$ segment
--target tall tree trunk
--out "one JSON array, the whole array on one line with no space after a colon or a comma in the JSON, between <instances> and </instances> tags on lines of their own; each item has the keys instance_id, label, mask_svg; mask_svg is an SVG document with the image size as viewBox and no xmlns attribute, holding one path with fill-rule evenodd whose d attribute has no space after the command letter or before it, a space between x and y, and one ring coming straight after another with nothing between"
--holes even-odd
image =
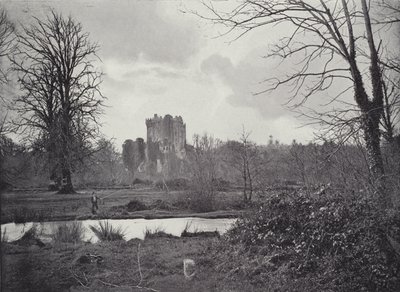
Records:
<instances>
[{"instance_id":1,"label":"tall tree trunk","mask_svg":"<svg viewBox=\"0 0 400 292\"><path fill-rule=\"evenodd\" d=\"M361 0L362 7L370 55L370 65L369 69L371 74L372 92L372 101L368 101L368 112L363 114L363 125L370 170L374 187L375 185L377 201L383 208L387 208L391 202L389 195L386 190L383 162L380 145L380 128L379 130L380 121L383 115L384 96L381 69L379 63L379 59L378 52L375 46L370 18L366 0Z\"/></svg>"},{"instance_id":2,"label":"tall tree trunk","mask_svg":"<svg viewBox=\"0 0 400 292\"><path fill-rule=\"evenodd\" d=\"M385 184L385 177L383 165L383 160L380 145L380 131L379 127L383 112L383 88L381 72L378 53L374 44L373 33L369 16L369 11L365 0L361 0L362 7L365 26L370 55L370 68L372 88L372 96L371 100L366 92L362 76L357 64L356 57L356 52L353 47L346 58L350 66L350 70L353 78L354 92L354 98L361 112L361 125L365 142L366 148L368 165L372 184L375 189L375 202L383 208L387 208L390 204L390 199L386 191ZM349 38L350 44L354 44L354 37L351 30L349 30ZM348 18L348 26L351 27L350 18ZM346 9L345 13L348 17L348 12ZM344 7L346 2L342 0Z\"/></svg>"},{"instance_id":3,"label":"tall tree trunk","mask_svg":"<svg viewBox=\"0 0 400 292\"><path fill-rule=\"evenodd\" d=\"M49 190L54 191L59 189L61 183L58 162L58 157L56 151L56 147L55 143L51 143L48 147L48 161L49 177L50 181Z\"/></svg>"},{"instance_id":4,"label":"tall tree trunk","mask_svg":"<svg viewBox=\"0 0 400 292\"><path fill-rule=\"evenodd\" d=\"M68 111L64 109L64 113L62 118L61 133L61 143L62 143L61 147L62 151L61 156L61 160L62 182L61 187L59 193L66 194L71 193L75 193L72 183L71 174L70 148L71 140L70 142L71 137L70 132L70 123L68 114L64 114L68 112Z\"/></svg>"},{"instance_id":5,"label":"tall tree trunk","mask_svg":"<svg viewBox=\"0 0 400 292\"><path fill-rule=\"evenodd\" d=\"M380 138L381 135L379 127L383 109L382 106L377 105L377 103L368 99L362 79L361 74L356 65L351 64L352 73L354 81L355 95L355 99L361 111L361 126L363 131L363 135L366 147L368 165L372 184L375 189L375 201L383 208L387 208L390 204L390 199L387 194L385 186L385 177L382 154L380 144L381 139Z\"/></svg>"},{"instance_id":6,"label":"tall tree trunk","mask_svg":"<svg viewBox=\"0 0 400 292\"><path fill-rule=\"evenodd\" d=\"M371 111L368 113L363 114L362 122L363 124L364 137L366 145L368 164L370 172L371 178L372 183L375 188L375 192L377 196L377 200L383 207L387 207L389 203L389 199L387 197L385 186L383 161L380 144L380 133L379 124L380 118L378 113Z\"/></svg>"},{"instance_id":7,"label":"tall tree trunk","mask_svg":"<svg viewBox=\"0 0 400 292\"><path fill-rule=\"evenodd\" d=\"M64 194L68 194L75 193L72 183L71 176L71 172L69 167L65 165L64 164L62 171L62 175L63 177L61 187L59 191L59 193Z\"/></svg>"},{"instance_id":8,"label":"tall tree trunk","mask_svg":"<svg viewBox=\"0 0 400 292\"><path fill-rule=\"evenodd\" d=\"M48 160L49 178L52 183L48 186L50 191L59 190L61 183L61 177L59 164L60 162L59 151L57 151L59 142L57 135L57 131L55 127L55 122L51 122L49 126L49 139L46 144L47 146Z\"/></svg>"}]
</instances>

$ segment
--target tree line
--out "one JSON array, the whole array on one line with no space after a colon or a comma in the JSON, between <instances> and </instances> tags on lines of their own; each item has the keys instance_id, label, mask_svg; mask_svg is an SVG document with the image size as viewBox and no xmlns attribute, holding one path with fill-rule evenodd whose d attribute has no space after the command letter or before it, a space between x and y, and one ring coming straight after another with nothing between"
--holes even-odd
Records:
<instances>
[{"instance_id":1,"label":"tree line","mask_svg":"<svg viewBox=\"0 0 400 292\"><path fill-rule=\"evenodd\" d=\"M244 132L238 141L230 141L217 147L211 137L196 137L190 159L202 167L192 179L202 182L202 174L215 181L218 168L235 169L243 183L244 199L250 201L258 181L265 181L272 162L281 156L290 157L290 172L296 172L303 185L314 185L322 174L334 180L341 176L346 185L351 181L365 181L378 205L385 208L393 204L392 195L398 152L398 134L400 93L399 89L400 57L397 50L390 46L390 40L382 32L395 33L393 38L399 39L398 30L400 8L397 2L392 0L351 2L345 0L293 1L277 0L267 1L263 0L251 1L243 0L232 11L220 11L218 7L204 3L211 15L197 15L227 28L227 34L233 34L238 38L251 31L273 26L285 26L278 42L271 44L266 58L278 58L293 65L291 70L284 76L273 76L265 81L266 93L283 87L288 89L288 104L322 128L319 144L281 146L274 150L270 144L266 148L250 142L248 133ZM10 131L23 133L31 152L35 149L46 157L49 178L55 182L61 193L73 193L72 173L83 167L84 163L98 151L99 121L105 99L100 90L102 73L97 68L99 46L92 42L80 23L73 19L51 11L45 19L34 18L33 22L16 30L2 7L0 13L0 56L2 63L0 78L2 103L0 125L2 140L5 145L10 144L5 135ZM15 75L19 88L17 96L6 106L10 72ZM318 96L326 106L323 111L307 107L308 98ZM221 156L221 148L227 153L220 164L206 162ZM319 169L316 164L310 168L310 160L319 161L323 156L325 160L318 162L328 169ZM346 174L347 164L354 165L356 175ZM328 175L329 163L335 166L336 174ZM2 146L1 163L3 168L6 152ZM280 159L275 168L281 172L283 163ZM333 88L340 89L333 97L329 90ZM135 168L125 164L133 177ZM134 159L128 155L122 155L125 162ZM10 119L8 110L15 114L16 118ZM281 175L286 179L293 175ZM351 102L344 97L352 96ZM275 180L279 180L278 171ZM270 151L277 151L273 156Z\"/></svg>"},{"instance_id":2,"label":"tree line","mask_svg":"<svg viewBox=\"0 0 400 292\"><path fill-rule=\"evenodd\" d=\"M385 31L396 38L398 47L399 39L400 7L397 1L386 0L378 1L365 1L330 0L309 1L263 0L249 1L240 1L232 10L226 10L207 2L203 3L209 13L195 14L227 29L224 35L234 35L235 39L255 30L266 28L282 28L279 40L271 44L265 58L276 58L291 65L292 70L281 76L274 76L265 80L266 86L265 93L284 87L291 93L288 97L288 103L325 129L325 135L333 135L343 143L352 139L361 131L368 164L368 174L374 187L376 203L385 208L392 204L382 152L382 135L389 143L394 144L394 135L398 130L399 96L399 50L390 46L391 38L383 37ZM323 110L307 109L307 101L316 95L327 107ZM338 93L332 95L328 90L334 87L339 89ZM349 95L353 96L352 102L342 98Z\"/></svg>"}]
</instances>

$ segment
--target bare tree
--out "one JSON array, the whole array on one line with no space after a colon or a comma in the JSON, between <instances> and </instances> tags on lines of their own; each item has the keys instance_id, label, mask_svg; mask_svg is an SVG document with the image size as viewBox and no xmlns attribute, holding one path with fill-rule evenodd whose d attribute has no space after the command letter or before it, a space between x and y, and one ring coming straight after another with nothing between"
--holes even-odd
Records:
<instances>
[{"instance_id":1,"label":"bare tree","mask_svg":"<svg viewBox=\"0 0 400 292\"><path fill-rule=\"evenodd\" d=\"M18 80L23 93L16 101L16 106L20 114L16 124L34 136L42 135L47 137L47 148L56 157L62 183L60 193L74 193L71 176L75 162L81 158L79 153L90 140L96 138L98 131L98 117L100 113L104 98L99 90L102 74L95 69L94 63L98 58L96 54L98 48L97 44L91 43L88 34L83 32L82 25L70 17L66 18L52 11L45 21L35 18L35 22L31 26L22 28L22 33L18 37L18 49L12 61L14 69L19 75Z\"/></svg>"},{"instance_id":2,"label":"bare tree","mask_svg":"<svg viewBox=\"0 0 400 292\"><path fill-rule=\"evenodd\" d=\"M193 140L193 145L194 147L193 151L189 157L192 183L192 200L193 206L197 208L200 211L211 211L214 207L214 202L217 189L217 171L218 165L217 153L216 151L220 143L220 141L206 134L202 136L194 135Z\"/></svg>"},{"instance_id":3,"label":"bare tree","mask_svg":"<svg viewBox=\"0 0 400 292\"><path fill-rule=\"evenodd\" d=\"M122 146L122 154L123 162L125 167L129 172L131 176L131 183L133 183L136 166L136 160L138 160L138 159L135 155L135 143L132 139L128 139L126 140L125 140Z\"/></svg>"},{"instance_id":4,"label":"bare tree","mask_svg":"<svg viewBox=\"0 0 400 292\"><path fill-rule=\"evenodd\" d=\"M14 42L15 34L15 28L13 24L9 19L7 14L4 8L0 6L0 193L9 182L9 176L7 172L4 168L5 166L5 162L6 150L5 143L8 139L4 136L8 132L8 128L6 125L8 114L6 107L6 99L3 92L8 82L8 69L5 63L12 52Z\"/></svg>"},{"instance_id":5,"label":"bare tree","mask_svg":"<svg viewBox=\"0 0 400 292\"><path fill-rule=\"evenodd\" d=\"M2 86L7 83L8 78L7 77L7 70L3 63L9 56L11 54L14 42L15 36L14 32L15 28L13 24L9 19L7 13L3 7L0 7L0 64L2 64L0 67L0 85Z\"/></svg>"},{"instance_id":6,"label":"bare tree","mask_svg":"<svg viewBox=\"0 0 400 292\"><path fill-rule=\"evenodd\" d=\"M5 134L7 130L6 127L6 122L8 115L6 108L6 99L3 93L8 82L8 74L9 68L6 63L13 51L14 42L15 36L15 28L13 24L9 19L7 13L4 8L0 6L0 135Z\"/></svg>"},{"instance_id":7,"label":"bare tree","mask_svg":"<svg viewBox=\"0 0 400 292\"><path fill-rule=\"evenodd\" d=\"M398 122L400 115L400 78L393 79L393 78L386 77L383 81L384 105L384 110L382 114L382 120L381 122L383 130L383 136L388 143L393 144L396 131L396 126Z\"/></svg>"},{"instance_id":8,"label":"bare tree","mask_svg":"<svg viewBox=\"0 0 400 292\"><path fill-rule=\"evenodd\" d=\"M230 12L218 12L212 5L205 4L214 15L207 18L228 27L228 32L239 31L239 37L248 32L263 26L274 26L284 24L288 34L272 47L271 53L266 57L278 57L284 60L296 60L300 67L298 71L281 78L268 79L272 86L265 91L274 90L282 86L290 86L293 90L293 94L288 101L299 100L297 106L303 105L310 97L328 89L336 82L340 82L342 89L344 84L348 84L338 95L328 102L333 102L351 89L354 95L354 115L350 118L358 121L363 132L367 154L369 168L376 191L377 202L385 207L391 203L385 190L383 161L380 146L380 126L384 105L384 96L382 78L382 59L381 40L376 40L376 30L382 28L377 21L371 21L371 9L368 5L366 0L355 1L339 0L324 0L314 1L298 0L294 1L280 0L245 0ZM343 122L347 121L350 115L343 115ZM369 69L365 70L365 63L369 63Z\"/></svg>"},{"instance_id":9,"label":"bare tree","mask_svg":"<svg viewBox=\"0 0 400 292\"><path fill-rule=\"evenodd\" d=\"M257 145L253 142L249 140L250 132L248 132L243 128L242 132L240 136L240 142L236 141L228 141L227 144L228 149L230 150L228 154L228 159L231 165L240 172L243 184L243 201L251 201L254 189L254 184L258 174L259 168L260 154L258 150Z\"/></svg>"}]
</instances>

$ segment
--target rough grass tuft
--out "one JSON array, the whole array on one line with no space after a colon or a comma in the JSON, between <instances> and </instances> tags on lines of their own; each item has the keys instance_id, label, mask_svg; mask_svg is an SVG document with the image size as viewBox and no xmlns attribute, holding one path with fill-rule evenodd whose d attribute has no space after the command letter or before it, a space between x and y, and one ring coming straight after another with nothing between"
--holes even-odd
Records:
<instances>
[{"instance_id":1,"label":"rough grass tuft","mask_svg":"<svg viewBox=\"0 0 400 292\"><path fill-rule=\"evenodd\" d=\"M86 229L82 226L82 222L76 221L75 221L71 223L64 223L58 226L53 235L52 234L52 239L57 243L66 242L75 243L83 241L83 237L85 230Z\"/></svg>"},{"instance_id":2,"label":"rough grass tuft","mask_svg":"<svg viewBox=\"0 0 400 292\"><path fill-rule=\"evenodd\" d=\"M52 210L49 208L42 209L36 210L35 210L25 206L13 209L9 212L7 220L14 221L12 222L19 223L24 223L32 221L41 222L45 220L43 219L50 217L52 214Z\"/></svg>"},{"instance_id":3,"label":"rough grass tuft","mask_svg":"<svg viewBox=\"0 0 400 292\"><path fill-rule=\"evenodd\" d=\"M218 231L198 231L200 230L196 227L197 228L193 228L193 231L189 231L190 227L191 229L192 221L188 221L190 222L187 222L184 229L181 234L181 237L219 237L220 235Z\"/></svg>"},{"instance_id":4,"label":"rough grass tuft","mask_svg":"<svg viewBox=\"0 0 400 292\"><path fill-rule=\"evenodd\" d=\"M92 226L91 224L90 228L98 238L101 241L109 241L124 240L125 236L125 232L120 226L116 227L112 226L109 222L110 221L100 221L97 226Z\"/></svg>"},{"instance_id":5,"label":"rough grass tuft","mask_svg":"<svg viewBox=\"0 0 400 292\"><path fill-rule=\"evenodd\" d=\"M134 199L127 203L126 207L128 212L132 212L146 210L150 209L146 206L146 204L141 201L137 200L138 199Z\"/></svg>"},{"instance_id":6,"label":"rough grass tuft","mask_svg":"<svg viewBox=\"0 0 400 292\"><path fill-rule=\"evenodd\" d=\"M7 233L6 228L4 228L1 233L1 243L4 243L8 241L8 237Z\"/></svg>"},{"instance_id":7,"label":"rough grass tuft","mask_svg":"<svg viewBox=\"0 0 400 292\"><path fill-rule=\"evenodd\" d=\"M159 226L154 229L151 229L147 227L146 228L144 232L144 239L157 238L162 237L173 238L177 237L170 234L166 233L164 228L160 226Z\"/></svg>"}]
</instances>

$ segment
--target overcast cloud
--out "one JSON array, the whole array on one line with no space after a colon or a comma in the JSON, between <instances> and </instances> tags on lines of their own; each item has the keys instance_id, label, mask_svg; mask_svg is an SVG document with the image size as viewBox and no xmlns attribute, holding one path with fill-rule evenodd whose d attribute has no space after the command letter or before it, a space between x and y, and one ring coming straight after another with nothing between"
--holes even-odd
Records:
<instances>
[{"instance_id":1,"label":"overcast cloud","mask_svg":"<svg viewBox=\"0 0 400 292\"><path fill-rule=\"evenodd\" d=\"M303 122L296 119L292 113L284 107L286 92L281 92L253 95L265 89L264 79L279 70L278 64L265 61L262 57L266 52L267 45L278 37L256 32L231 43L229 37L213 38L219 34L219 29L189 13L181 13L182 9L201 9L198 2L194 1L54 1L6 1L2 2L8 11L10 18L17 23L28 24L34 15L43 19L50 8L72 17L81 23L92 40L100 45L99 56L102 62L97 66L104 71L105 75L101 90L108 99L105 114L102 119L104 134L109 138L114 137L119 147L125 139L145 137L146 129L144 121L156 113L160 115L170 114L182 116L187 125L187 139L190 143L192 134L208 132L221 139L237 139L243 125L252 132L251 138L259 143L267 143L269 134L284 142L289 143L294 139L301 141L308 141L312 139L313 128L307 127L299 128Z\"/></svg>"}]
</instances>

